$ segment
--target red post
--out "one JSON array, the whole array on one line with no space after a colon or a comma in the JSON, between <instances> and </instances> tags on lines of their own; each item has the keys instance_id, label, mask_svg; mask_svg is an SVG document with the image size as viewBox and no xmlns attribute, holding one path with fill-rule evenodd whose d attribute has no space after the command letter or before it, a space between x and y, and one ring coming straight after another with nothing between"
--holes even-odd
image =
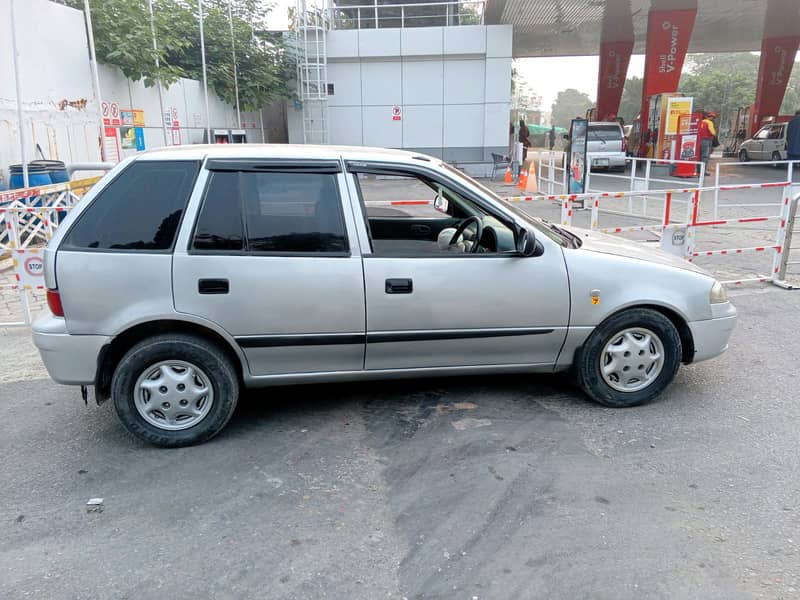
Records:
<instances>
[{"instance_id":1,"label":"red post","mask_svg":"<svg viewBox=\"0 0 800 600\"><path fill-rule=\"evenodd\" d=\"M691 37L697 11L696 7L676 10L650 10L648 17L645 66L641 115L642 121L642 132L646 132L650 97L656 94L677 91L681 73Z\"/></svg>"},{"instance_id":2,"label":"red post","mask_svg":"<svg viewBox=\"0 0 800 600\"><path fill-rule=\"evenodd\" d=\"M601 43L600 54L597 100L597 119L606 121L611 116L615 117L618 113L629 64L633 48L633 41L627 41L605 42Z\"/></svg>"},{"instance_id":3,"label":"red post","mask_svg":"<svg viewBox=\"0 0 800 600\"><path fill-rule=\"evenodd\" d=\"M765 118L778 116L792 70L796 53L800 44L800 7L795 0L769 0L765 17L755 104L751 108L748 135L754 134Z\"/></svg>"}]
</instances>

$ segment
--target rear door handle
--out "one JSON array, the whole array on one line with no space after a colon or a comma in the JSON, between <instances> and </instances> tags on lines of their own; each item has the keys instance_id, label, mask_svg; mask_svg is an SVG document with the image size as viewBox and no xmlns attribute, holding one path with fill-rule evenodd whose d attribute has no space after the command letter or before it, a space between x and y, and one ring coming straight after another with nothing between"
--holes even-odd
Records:
<instances>
[{"instance_id":1,"label":"rear door handle","mask_svg":"<svg viewBox=\"0 0 800 600\"><path fill-rule=\"evenodd\" d=\"M388 294L411 294L413 291L413 283L411 279L386 279L385 284L385 292Z\"/></svg>"},{"instance_id":2,"label":"rear door handle","mask_svg":"<svg viewBox=\"0 0 800 600\"><path fill-rule=\"evenodd\" d=\"M198 292L201 294L229 294L229 283L228 279L200 279L198 282Z\"/></svg>"}]
</instances>

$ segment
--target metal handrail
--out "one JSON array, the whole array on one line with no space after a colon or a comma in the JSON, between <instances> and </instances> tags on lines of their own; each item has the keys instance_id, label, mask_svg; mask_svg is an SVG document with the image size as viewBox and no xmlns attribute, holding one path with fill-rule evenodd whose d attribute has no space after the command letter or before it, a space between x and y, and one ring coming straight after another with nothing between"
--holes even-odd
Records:
<instances>
[{"instance_id":1,"label":"metal handrail","mask_svg":"<svg viewBox=\"0 0 800 600\"><path fill-rule=\"evenodd\" d=\"M391 27L403 28L417 26L413 24L422 19L429 21L443 19L442 25L479 25L484 23L485 0L455 0L442 2L379 4L375 3L349 6L330 6L329 11L329 20L332 29L371 29ZM419 9L429 7L443 8L443 11L432 14L416 14Z\"/></svg>"}]
</instances>

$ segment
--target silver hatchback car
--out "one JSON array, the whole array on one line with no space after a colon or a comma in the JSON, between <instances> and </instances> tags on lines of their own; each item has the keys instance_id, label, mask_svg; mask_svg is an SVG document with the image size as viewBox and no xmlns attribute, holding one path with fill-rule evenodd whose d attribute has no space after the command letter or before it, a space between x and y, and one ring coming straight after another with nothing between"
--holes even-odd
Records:
<instances>
[{"instance_id":1,"label":"silver hatchback car","mask_svg":"<svg viewBox=\"0 0 800 600\"><path fill-rule=\"evenodd\" d=\"M630 407L653 400L672 380L680 364L712 358L725 350L737 316L721 285L701 269L659 251L592 232L557 226L533 217L500 200L492 191L436 158L408 152L365 148L266 145L262 146L193 146L148 152L122 162L96 186L62 223L47 249L45 264L50 315L34 323L33 338L54 381L93 387L98 403L110 397L122 422L134 435L156 445L173 447L202 442L217 434L232 416L242 387L365 379L488 373L572 371L587 396L609 407ZM431 207L424 215L373 209L388 185L414 195L423 189Z\"/></svg>"}]
</instances>

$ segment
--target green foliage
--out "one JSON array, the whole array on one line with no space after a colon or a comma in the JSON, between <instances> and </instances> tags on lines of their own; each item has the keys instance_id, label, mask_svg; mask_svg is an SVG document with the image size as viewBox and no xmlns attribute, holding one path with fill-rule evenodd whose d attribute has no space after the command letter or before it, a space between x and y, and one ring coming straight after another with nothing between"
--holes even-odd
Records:
<instances>
[{"instance_id":1,"label":"green foliage","mask_svg":"<svg viewBox=\"0 0 800 600\"><path fill-rule=\"evenodd\" d=\"M624 86L618 114L625 124L631 124L638 115L641 109L643 82L642 78L637 77L633 77L626 80Z\"/></svg>"},{"instance_id":2,"label":"green foliage","mask_svg":"<svg viewBox=\"0 0 800 600\"><path fill-rule=\"evenodd\" d=\"M700 54L687 56L687 66L681 78L679 90L687 96L693 97L695 110L716 111L720 116L718 122L725 127L736 110L740 107L746 107L754 103L759 60L759 57L750 53L731 53L727 54Z\"/></svg>"},{"instance_id":3,"label":"green foliage","mask_svg":"<svg viewBox=\"0 0 800 600\"><path fill-rule=\"evenodd\" d=\"M571 120L577 117L585 117L586 111L593 106L593 102L588 95L575 89L569 88L558 93L556 100L552 106L552 123L557 127L570 128Z\"/></svg>"},{"instance_id":4,"label":"green foliage","mask_svg":"<svg viewBox=\"0 0 800 600\"><path fill-rule=\"evenodd\" d=\"M159 75L165 87L182 77L202 79L197 0L154 0L154 22L158 47L157 53L153 50L148 0L90 0L98 61L120 68L127 77L135 81L142 80L147 87L154 86ZM273 99L288 94L287 85L290 71L281 39L264 33L264 19L271 6L256 0L231 0L233 19L233 45L228 14L228 0L205 0L203 4L205 45L209 87L222 99L231 104L235 103L233 48L235 44L240 103L243 110L259 109ZM66 4L83 10L83 0L65 0ZM161 64L158 70L155 66L156 56Z\"/></svg>"}]
</instances>

